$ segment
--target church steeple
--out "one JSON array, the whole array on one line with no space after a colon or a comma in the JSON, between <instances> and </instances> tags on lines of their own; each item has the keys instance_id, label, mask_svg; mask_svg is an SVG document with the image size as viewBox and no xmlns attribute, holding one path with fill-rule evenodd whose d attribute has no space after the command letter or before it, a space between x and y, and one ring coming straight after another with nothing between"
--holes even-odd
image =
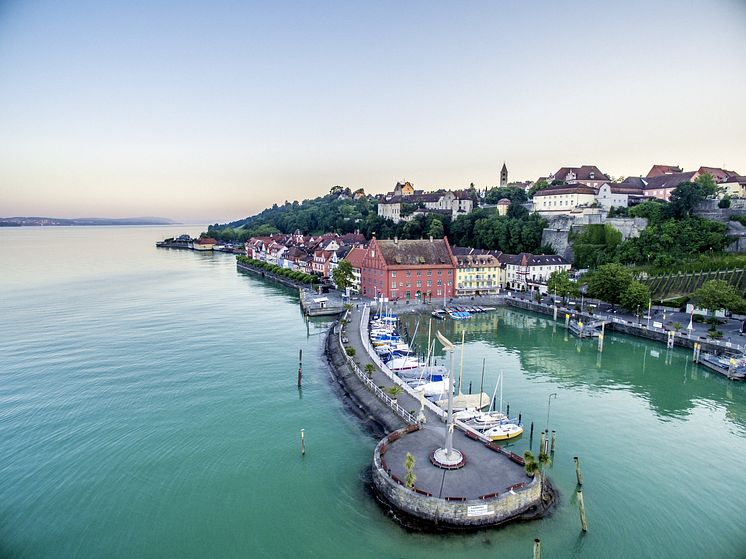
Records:
<instances>
[{"instance_id":1,"label":"church steeple","mask_svg":"<svg viewBox=\"0 0 746 559\"><path fill-rule=\"evenodd\" d=\"M500 174L500 187L504 187L507 186L508 182L508 170L506 165L504 161Z\"/></svg>"}]
</instances>

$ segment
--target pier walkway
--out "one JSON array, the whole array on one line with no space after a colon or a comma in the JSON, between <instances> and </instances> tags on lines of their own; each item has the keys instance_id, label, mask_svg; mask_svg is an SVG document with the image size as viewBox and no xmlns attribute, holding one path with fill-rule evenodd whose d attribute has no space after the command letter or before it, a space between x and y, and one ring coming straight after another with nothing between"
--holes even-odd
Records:
<instances>
[{"instance_id":1,"label":"pier walkway","mask_svg":"<svg viewBox=\"0 0 746 559\"><path fill-rule=\"evenodd\" d=\"M415 457L416 491L420 494L456 501L480 499L487 495L495 496L532 482L523 471L522 459L494 444L486 444L485 439L477 440L476 432L470 431L469 435L459 428L454 429L453 444L466 457L466 466L451 470L442 469L432 464L430 458L435 450L444 446L445 434L445 412L426 399L424 411L426 421L420 425L420 429L388 442L385 446L384 470L398 483L406 478L405 460L408 452ZM421 406L420 401L403 381L387 370L374 353L368 352L367 335L368 306L362 304L354 306L346 316L348 322L340 336L344 346L354 348L355 354L352 359L363 372L368 364L373 365L372 384L385 389L397 384L406 390L397 396L398 411L405 423L413 424ZM387 393L382 392L379 397L391 399Z\"/></svg>"}]
</instances>

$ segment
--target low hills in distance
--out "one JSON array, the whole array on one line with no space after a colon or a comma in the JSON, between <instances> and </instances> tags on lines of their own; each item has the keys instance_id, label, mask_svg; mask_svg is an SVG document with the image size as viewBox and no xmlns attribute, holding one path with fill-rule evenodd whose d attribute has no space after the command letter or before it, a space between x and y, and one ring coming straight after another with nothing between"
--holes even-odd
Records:
<instances>
[{"instance_id":1,"label":"low hills in distance","mask_svg":"<svg viewBox=\"0 0 746 559\"><path fill-rule=\"evenodd\" d=\"M62 218L40 217L9 217L5 218L0 218L0 227L41 226L100 226L123 225L167 225L178 224L178 222L167 218L157 217L102 218Z\"/></svg>"}]
</instances>

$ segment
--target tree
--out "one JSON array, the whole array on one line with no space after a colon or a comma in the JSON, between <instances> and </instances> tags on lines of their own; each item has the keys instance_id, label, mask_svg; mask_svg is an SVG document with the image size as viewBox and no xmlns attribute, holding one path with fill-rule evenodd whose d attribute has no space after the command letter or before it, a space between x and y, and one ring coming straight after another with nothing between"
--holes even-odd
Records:
<instances>
[{"instance_id":1,"label":"tree","mask_svg":"<svg viewBox=\"0 0 746 559\"><path fill-rule=\"evenodd\" d=\"M630 312L646 308L650 302L650 293L648 287L644 284L638 281L632 281L624 291L621 296L620 301L622 306Z\"/></svg>"},{"instance_id":2,"label":"tree","mask_svg":"<svg viewBox=\"0 0 746 559\"><path fill-rule=\"evenodd\" d=\"M567 269L562 271L555 271L550 274L547 283L547 292L551 294L555 293L562 298L563 302L569 297L575 295L577 292L577 284L571 281Z\"/></svg>"},{"instance_id":3,"label":"tree","mask_svg":"<svg viewBox=\"0 0 746 559\"><path fill-rule=\"evenodd\" d=\"M741 295L734 286L723 280L711 280L705 282L699 289L695 291L692 297L698 306L713 311L722 309L726 309L737 312L743 309L746 303Z\"/></svg>"},{"instance_id":4,"label":"tree","mask_svg":"<svg viewBox=\"0 0 746 559\"><path fill-rule=\"evenodd\" d=\"M632 272L620 264L614 263L601 265L593 274L589 282L589 293L593 296L609 303L614 306L620 302L622 294L633 281Z\"/></svg>"},{"instance_id":5,"label":"tree","mask_svg":"<svg viewBox=\"0 0 746 559\"><path fill-rule=\"evenodd\" d=\"M533 197L538 191L546 189L551 185L544 180L539 180L530 188L527 194L529 198L533 198Z\"/></svg>"},{"instance_id":6,"label":"tree","mask_svg":"<svg viewBox=\"0 0 746 559\"><path fill-rule=\"evenodd\" d=\"M405 484L408 489L413 489L417 478L414 472L415 460L414 456L409 452L407 452L405 460L405 471L406 469Z\"/></svg>"},{"instance_id":7,"label":"tree","mask_svg":"<svg viewBox=\"0 0 746 559\"><path fill-rule=\"evenodd\" d=\"M524 469L527 475L532 476L539 472L539 465L536 461L535 457L531 451L524 451Z\"/></svg>"},{"instance_id":8,"label":"tree","mask_svg":"<svg viewBox=\"0 0 746 559\"><path fill-rule=\"evenodd\" d=\"M338 289L343 290L349 287L353 284L354 277L352 265L346 260L342 260L332 272L332 278L334 283Z\"/></svg>"},{"instance_id":9,"label":"tree","mask_svg":"<svg viewBox=\"0 0 746 559\"><path fill-rule=\"evenodd\" d=\"M670 198L670 210L672 217L681 219L690 216L693 209L697 207L702 200L707 196L705 188L698 183L688 182L683 182L676 187L671 193Z\"/></svg>"},{"instance_id":10,"label":"tree","mask_svg":"<svg viewBox=\"0 0 746 559\"><path fill-rule=\"evenodd\" d=\"M622 243L622 233L608 224L594 224L585 226L579 233L571 235L571 241L574 257L574 265L578 268L593 268L612 261L615 257L617 249Z\"/></svg>"},{"instance_id":11,"label":"tree","mask_svg":"<svg viewBox=\"0 0 746 559\"><path fill-rule=\"evenodd\" d=\"M442 239L444 235L444 227L443 222L439 219L433 219L428 230L428 235L435 239Z\"/></svg>"},{"instance_id":12,"label":"tree","mask_svg":"<svg viewBox=\"0 0 746 559\"><path fill-rule=\"evenodd\" d=\"M708 173L703 173L696 178L694 182L701 187L702 191L705 196L714 196L718 191L718 187L712 175Z\"/></svg>"}]
</instances>

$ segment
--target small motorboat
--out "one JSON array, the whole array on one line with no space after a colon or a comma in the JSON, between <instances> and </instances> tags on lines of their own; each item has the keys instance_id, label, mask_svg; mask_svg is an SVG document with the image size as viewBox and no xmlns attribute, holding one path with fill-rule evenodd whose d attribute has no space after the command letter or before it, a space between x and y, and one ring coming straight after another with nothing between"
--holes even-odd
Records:
<instances>
[{"instance_id":1,"label":"small motorboat","mask_svg":"<svg viewBox=\"0 0 746 559\"><path fill-rule=\"evenodd\" d=\"M484 436L494 441L510 440L519 437L524 431L523 426L512 423L503 423L490 428L483 432Z\"/></svg>"},{"instance_id":2,"label":"small motorboat","mask_svg":"<svg viewBox=\"0 0 746 559\"><path fill-rule=\"evenodd\" d=\"M444 378L448 376L448 370L443 365L431 366L426 365L421 368L399 371L398 375L405 380L429 379L435 376L439 376Z\"/></svg>"},{"instance_id":3,"label":"small motorboat","mask_svg":"<svg viewBox=\"0 0 746 559\"><path fill-rule=\"evenodd\" d=\"M420 360L417 356L405 356L403 357L397 357L391 360L387 364L388 368L393 371L396 372L414 369L418 369L424 367L426 364Z\"/></svg>"}]
</instances>

